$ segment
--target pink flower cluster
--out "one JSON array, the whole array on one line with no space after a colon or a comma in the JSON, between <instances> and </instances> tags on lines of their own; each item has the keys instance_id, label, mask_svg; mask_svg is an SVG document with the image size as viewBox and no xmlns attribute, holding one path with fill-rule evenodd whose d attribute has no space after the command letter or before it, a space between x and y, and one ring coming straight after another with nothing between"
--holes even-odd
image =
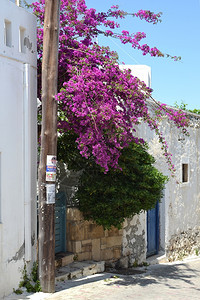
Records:
<instances>
[{"instance_id":1,"label":"pink flower cluster","mask_svg":"<svg viewBox=\"0 0 200 300\"><path fill-rule=\"evenodd\" d=\"M106 13L96 13L95 9L88 9L84 0L61 0L58 71L58 92L57 98L59 109L59 116L58 127L61 133L66 130L70 130L78 135L77 146L82 156L86 158L93 156L98 164L107 172L112 168L118 168L118 159L123 148L128 146L131 141L142 144L143 140L134 136L135 128L141 121L146 122L149 126L159 137L165 155L171 170L174 171L171 156L167 149L166 141L158 129L158 121L150 116L147 106L147 99L151 94L151 90L137 78L131 75L130 70L119 70L117 53L112 51L107 47L97 45L94 38L101 34L119 38L123 44L130 43L134 49L141 50L144 55L149 54L153 56L164 56L157 48L151 48L145 44L140 46L140 41L146 37L145 33L139 32L131 34L127 31L123 30L121 34L117 34L111 31L119 26L112 18L123 18L129 14L120 10L118 6L114 6ZM43 42L44 0L41 0L32 4L35 13L38 17L38 87L38 94L41 94L41 69ZM157 116L165 114L179 127L187 126L186 116L181 112L174 111L160 104ZM161 15L142 10L132 15L153 23L158 22ZM107 28L104 32L98 27L103 25Z\"/></svg>"},{"instance_id":2,"label":"pink flower cluster","mask_svg":"<svg viewBox=\"0 0 200 300\"><path fill-rule=\"evenodd\" d=\"M111 63L106 67L105 65L100 68L88 66L82 66L81 70L78 75L73 75L68 81L63 84L63 88L57 96L60 108L66 115L67 119L58 123L60 129L65 128L74 132L79 135L77 142L80 153L87 158L92 154L96 159L96 162L102 166L106 173L110 167L115 168L118 166L118 160L122 148L127 147L131 140L135 140L133 133L133 125L139 124L139 120L147 110L143 91L148 91L149 89L145 87L141 90L136 77L131 76L129 71L122 72L117 65Z\"/></svg>"},{"instance_id":3,"label":"pink flower cluster","mask_svg":"<svg viewBox=\"0 0 200 300\"><path fill-rule=\"evenodd\" d=\"M144 19L146 21L150 23L157 24L155 23L161 22L161 19L160 18L162 13L160 12L156 14L148 10L139 10L138 12L134 14L135 16L141 18L139 19Z\"/></svg>"}]
</instances>

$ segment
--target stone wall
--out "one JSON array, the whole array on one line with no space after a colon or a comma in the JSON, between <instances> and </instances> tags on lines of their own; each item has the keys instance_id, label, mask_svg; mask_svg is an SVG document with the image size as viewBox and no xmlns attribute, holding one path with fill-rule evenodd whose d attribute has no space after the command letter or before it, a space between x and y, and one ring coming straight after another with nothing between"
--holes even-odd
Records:
<instances>
[{"instance_id":1,"label":"stone wall","mask_svg":"<svg viewBox=\"0 0 200 300\"><path fill-rule=\"evenodd\" d=\"M109 261L117 261L121 257L122 251L122 230L119 230L113 227L111 230L104 230L102 226L98 226L94 223L90 221L85 221L80 211L76 208L68 208L66 217L67 221L67 251L74 253L75 256L78 261L89 260L102 261L100 260Z\"/></svg>"},{"instance_id":2,"label":"stone wall","mask_svg":"<svg viewBox=\"0 0 200 300\"><path fill-rule=\"evenodd\" d=\"M175 235L170 239L169 244L169 245L166 250L167 258L168 256L169 261L180 260L184 257L190 255L199 255L200 249L200 227L197 226L192 229L188 229L187 231L180 232L180 234Z\"/></svg>"}]
</instances>

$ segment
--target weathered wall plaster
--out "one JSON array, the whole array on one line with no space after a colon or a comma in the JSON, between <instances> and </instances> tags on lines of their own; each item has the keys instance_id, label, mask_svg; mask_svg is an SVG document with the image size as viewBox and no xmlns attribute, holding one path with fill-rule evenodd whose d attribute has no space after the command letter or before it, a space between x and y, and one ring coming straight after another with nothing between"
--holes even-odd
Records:
<instances>
[{"instance_id":1,"label":"weathered wall plaster","mask_svg":"<svg viewBox=\"0 0 200 300\"><path fill-rule=\"evenodd\" d=\"M139 264L146 260L146 214L144 213L139 214L141 215L136 215L132 218L126 219L124 223L123 230L122 254L123 257L127 257L128 259L128 266L132 266L134 263Z\"/></svg>"},{"instance_id":2,"label":"weathered wall plaster","mask_svg":"<svg viewBox=\"0 0 200 300\"><path fill-rule=\"evenodd\" d=\"M170 262L171 261L178 260L182 260L184 256L193 255L197 255L197 257L200 253L200 229L199 225L189 229L185 231L180 232L177 234L172 236L170 240L169 239L169 244L167 248L167 256Z\"/></svg>"}]
</instances>

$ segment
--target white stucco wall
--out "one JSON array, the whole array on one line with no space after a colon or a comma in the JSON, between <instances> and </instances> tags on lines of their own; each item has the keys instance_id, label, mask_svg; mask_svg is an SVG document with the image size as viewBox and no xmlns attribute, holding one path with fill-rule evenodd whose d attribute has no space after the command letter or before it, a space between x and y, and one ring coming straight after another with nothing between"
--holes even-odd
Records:
<instances>
[{"instance_id":1,"label":"white stucco wall","mask_svg":"<svg viewBox=\"0 0 200 300\"><path fill-rule=\"evenodd\" d=\"M168 255L175 259L181 258L182 255L192 254L200 245L196 235L199 229L200 223L200 201L199 178L200 174L199 163L199 149L200 131L199 126L200 122L200 118L189 113L190 120L189 137L182 135L180 129L178 129L171 123L164 121L162 127L164 134L169 142L169 149L173 156L172 157L176 170L175 179L170 177L170 173L168 172L170 179L165 191L165 249ZM185 183L182 182L182 164L188 164L189 170L189 180ZM157 159L157 167L164 173L166 173L166 164L162 163L160 159ZM151 151L154 156L156 144L151 142Z\"/></svg>"},{"instance_id":2,"label":"white stucco wall","mask_svg":"<svg viewBox=\"0 0 200 300\"><path fill-rule=\"evenodd\" d=\"M198 241L199 237L194 240L191 236L196 236L200 225L200 197L199 182L200 170L199 165L200 127L200 117L193 114L188 114L190 121L190 127L188 128L190 136L183 136L180 129L176 128L173 123L166 120L162 120L161 129L169 145L169 150L172 154L172 159L176 169L175 178L172 178L167 165L165 159L162 155L157 137L144 125L140 126L139 132L149 143L151 153L156 159L156 167L165 174L169 176L169 181L166 185L165 196L160 206L160 242L163 247L169 256L173 255L173 259L178 259L180 255L186 255L191 254L200 246ZM182 164L186 163L189 167L189 180L186 184L182 182Z\"/></svg>"},{"instance_id":3,"label":"white stucco wall","mask_svg":"<svg viewBox=\"0 0 200 300\"><path fill-rule=\"evenodd\" d=\"M190 118L189 137L185 136L181 133L181 129L176 128L174 124L165 118L161 122L161 130L168 143L169 149L172 154L172 159L176 169L175 178L172 178L165 158L162 153L160 144L157 137L154 132L150 130L146 124L142 123L137 127L137 134L149 143L150 148L149 152L156 158L156 167L165 175L169 175L169 181L166 185L164 196L159 206L159 214L160 220L159 228L160 250L163 250L170 259L179 259L181 256L199 252L200 248L200 186L199 182L200 174L199 158L200 150L200 116L189 113L188 116ZM131 220L127 220L124 225L123 244L123 256L130 255L130 263L134 263L134 259L140 262L144 261L146 257L146 248L147 244L146 229L146 214L142 213L141 215L135 217ZM152 84L148 81L151 77L150 72L150 68L146 66L123 66L123 68L127 67L131 69L133 75L137 76L149 86ZM189 168L189 181L186 183L182 183L182 164L188 164ZM139 250L143 244L144 251ZM153 104L149 103L150 111Z\"/></svg>"},{"instance_id":4,"label":"white stucco wall","mask_svg":"<svg viewBox=\"0 0 200 300\"><path fill-rule=\"evenodd\" d=\"M29 266L36 258L36 203L37 141L37 114L36 89L36 18L32 15L8 0L1 0L0 19L0 109L0 128L1 132L0 147L0 275L0 297L12 292L13 288L17 288L21 277L21 270L24 265L24 260ZM5 32L5 21L10 27L9 45L6 45ZM26 42L22 44L23 48L20 53L20 42L19 33L21 27L22 39Z\"/></svg>"}]
</instances>

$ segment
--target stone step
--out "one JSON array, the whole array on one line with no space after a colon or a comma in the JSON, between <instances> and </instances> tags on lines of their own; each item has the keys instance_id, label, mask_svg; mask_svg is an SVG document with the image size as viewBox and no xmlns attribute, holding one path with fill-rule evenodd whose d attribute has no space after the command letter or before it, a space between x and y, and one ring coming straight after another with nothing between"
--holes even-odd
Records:
<instances>
[{"instance_id":1,"label":"stone step","mask_svg":"<svg viewBox=\"0 0 200 300\"><path fill-rule=\"evenodd\" d=\"M105 268L105 262L103 261L98 262L92 261L88 261L78 262L74 261L76 262L71 263L68 265L60 268L56 270L56 281L63 281L73 279L77 279L82 277L104 272Z\"/></svg>"},{"instance_id":2,"label":"stone step","mask_svg":"<svg viewBox=\"0 0 200 300\"><path fill-rule=\"evenodd\" d=\"M158 253L160 254L154 255L152 256L147 258L146 262L150 265L160 264L167 263L169 262L165 254L162 253Z\"/></svg>"},{"instance_id":3,"label":"stone step","mask_svg":"<svg viewBox=\"0 0 200 300\"><path fill-rule=\"evenodd\" d=\"M63 267L70 264L74 262L74 254L70 252L60 252L55 255L55 267L58 268Z\"/></svg>"}]
</instances>

